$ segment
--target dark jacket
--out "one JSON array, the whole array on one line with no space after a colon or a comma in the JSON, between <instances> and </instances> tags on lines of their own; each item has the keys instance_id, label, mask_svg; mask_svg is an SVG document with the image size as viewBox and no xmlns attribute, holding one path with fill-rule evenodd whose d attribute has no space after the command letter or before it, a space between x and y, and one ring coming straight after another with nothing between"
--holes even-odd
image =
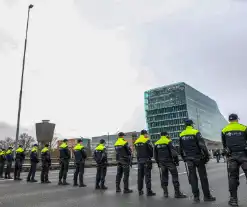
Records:
<instances>
[{"instance_id":1,"label":"dark jacket","mask_svg":"<svg viewBox=\"0 0 247 207\"><path fill-rule=\"evenodd\" d=\"M201 158L205 159L209 159L209 155L210 156L204 141L202 136L200 132L192 127L193 126L187 126L185 130L184 131L180 133L180 140L179 138L180 145L180 152L183 159L189 159L187 160L194 159L201 159Z\"/></svg>"},{"instance_id":2,"label":"dark jacket","mask_svg":"<svg viewBox=\"0 0 247 207\"><path fill-rule=\"evenodd\" d=\"M144 163L148 161L151 161L151 159L153 156L153 147L149 138L145 138L142 134L135 142L134 144L137 154L137 161L141 163Z\"/></svg>"},{"instance_id":3,"label":"dark jacket","mask_svg":"<svg viewBox=\"0 0 247 207\"><path fill-rule=\"evenodd\" d=\"M130 164L130 163L132 159L132 154L131 150L128 145L128 142L122 138L118 138L118 139L115 143L114 147L115 147L116 154L116 158L117 162L124 164Z\"/></svg>"}]
</instances>

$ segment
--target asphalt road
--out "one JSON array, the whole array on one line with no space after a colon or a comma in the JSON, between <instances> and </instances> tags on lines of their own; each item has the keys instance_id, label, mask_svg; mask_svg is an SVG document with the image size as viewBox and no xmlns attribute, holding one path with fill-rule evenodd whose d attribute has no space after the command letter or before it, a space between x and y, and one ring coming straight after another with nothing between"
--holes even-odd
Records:
<instances>
[{"instance_id":1,"label":"asphalt road","mask_svg":"<svg viewBox=\"0 0 247 207\"><path fill-rule=\"evenodd\" d=\"M26 184L26 173L22 174L24 181L0 180L0 207L75 207L79 206L90 207L115 207L136 206L149 207L152 205L156 207L161 207L165 206L174 207L186 207L192 205L192 195L190 185L189 185L183 162L180 162L179 172L180 178L181 190L189 196L187 199L173 199L174 190L171 181L169 186L170 198L167 199L163 197L163 192L160 187L159 172L157 166L154 165L152 173L152 182L153 190L158 194L154 197L138 196L137 187L137 169L135 165L131 170L130 187L135 192L127 195L115 193L115 183L116 167L109 167L108 169L106 181L109 188L107 191L94 191L95 173L95 168L89 168L85 170L85 182L88 186L85 188L76 188L71 185L69 186L57 186L58 176L58 171L54 171L50 172L50 178L51 184L30 183ZM228 185L226 167L226 163L216 163L213 159L207 166L210 185L213 195L217 197L217 201L212 203L204 203L203 201L199 204L193 204L194 207L200 206L209 207L207 206L223 207L228 206ZM239 193L240 205L241 207L247 206L247 187L245 177L241 172ZM73 170L70 170L68 174L68 181L72 183ZM37 179L41 175L37 172Z\"/></svg>"}]
</instances>

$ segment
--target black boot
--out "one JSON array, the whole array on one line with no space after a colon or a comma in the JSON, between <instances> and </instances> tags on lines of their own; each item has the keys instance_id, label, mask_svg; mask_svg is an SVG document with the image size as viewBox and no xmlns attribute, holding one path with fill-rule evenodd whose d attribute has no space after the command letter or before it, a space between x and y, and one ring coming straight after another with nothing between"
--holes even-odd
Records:
<instances>
[{"instance_id":1,"label":"black boot","mask_svg":"<svg viewBox=\"0 0 247 207\"><path fill-rule=\"evenodd\" d=\"M167 198L169 197L169 195L167 186L165 186L163 187L164 197Z\"/></svg>"},{"instance_id":2,"label":"black boot","mask_svg":"<svg viewBox=\"0 0 247 207\"><path fill-rule=\"evenodd\" d=\"M74 181L73 187L74 185L74 187L78 186L77 182Z\"/></svg>"},{"instance_id":3,"label":"black boot","mask_svg":"<svg viewBox=\"0 0 247 207\"><path fill-rule=\"evenodd\" d=\"M105 183L101 183L101 189L103 190L107 190L109 188L103 184Z\"/></svg>"},{"instance_id":4,"label":"black boot","mask_svg":"<svg viewBox=\"0 0 247 207\"><path fill-rule=\"evenodd\" d=\"M195 203L200 203L200 199L199 196L194 196L193 203L194 203L197 204Z\"/></svg>"},{"instance_id":5,"label":"black boot","mask_svg":"<svg viewBox=\"0 0 247 207\"><path fill-rule=\"evenodd\" d=\"M119 185L116 185L116 193L120 193L121 191L121 189Z\"/></svg>"},{"instance_id":6,"label":"black boot","mask_svg":"<svg viewBox=\"0 0 247 207\"><path fill-rule=\"evenodd\" d=\"M60 180L59 179L58 185L63 185L62 181Z\"/></svg>"},{"instance_id":7,"label":"black boot","mask_svg":"<svg viewBox=\"0 0 247 207\"><path fill-rule=\"evenodd\" d=\"M155 196L157 194L155 193L151 190L147 190L147 196Z\"/></svg>"},{"instance_id":8,"label":"black boot","mask_svg":"<svg viewBox=\"0 0 247 207\"><path fill-rule=\"evenodd\" d=\"M33 179L32 179L29 181L33 183L38 182L37 180Z\"/></svg>"},{"instance_id":9,"label":"black boot","mask_svg":"<svg viewBox=\"0 0 247 207\"><path fill-rule=\"evenodd\" d=\"M142 196L144 193L144 191L142 190L139 191L139 196Z\"/></svg>"},{"instance_id":10,"label":"black boot","mask_svg":"<svg viewBox=\"0 0 247 207\"><path fill-rule=\"evenodd\" d=\"M64 179L62 185L70 185L70 183L67 183L66 179Z\"/></svg>"},{"instance_id":11,"label":"black boot","mask_svg":"<svg viewBox=\"0 0 247 207\"><path fill-rule=\"evenodd\" d=\"M124 193L123 191L124 194L128 194L133 192L133 190L129 189L124 189Z\"/></svg>"},{"instance_id":12,"label":"black boot","mask_svg":"<svg viewBox=\"0 0 247 207\"><path fill-rule=\"evenodd\" d=\"M230 199L228 203L229 205L234 207L238 207L238 199L233 197L230 197Z\"/></svg>"},{"instance_id":13,"label":"black boot","mask_svg":"<svg viewBox=\"0 0 247 207\"><path fill-rule=\"evenodd\" d=\"M83 183L78 186L80 187L86 187L88 186Z\"/></svg>"},{"instance_id":14,"label":"black boot","mask_svg":"<svg viewBox=\"0 0 247 207\"><path fill-rule=\"evenodd\" d=\"M51 181L47 180L44 182L47 184L51 183Z\"/></svg>"},{"instance_id":15,"label":"black boot","mask_svg":"<svg viewBox=\"0 0 247 207\"><path fill-rule=\"evenodd\" d=\"M95 190L99 190L100 189L100 185L97 183L96 182L95 189Z\"/></svg>"},{"instance_id":16,"label":"black boot","mask_svg":"<svg viewBox=\"0 0 247 207\"><path fill-rule=\"evenodd\" d=\"M216 198L214 197L210 194L210 195L206 197L204 195L204 202L211 202L216 201Z\"/></svg>"},{"instance_id":17,"label":"black boot","mask_svg":"<svg viewBox=\"0 0 247 207\"><path fill-rule=\"evenodd\" d=\"M178 198L187 198L187 196L181 192L179 186L175 186L177 187L174 187L175 191L175 196L173 197Z\"/></svg>"}]
</instances>

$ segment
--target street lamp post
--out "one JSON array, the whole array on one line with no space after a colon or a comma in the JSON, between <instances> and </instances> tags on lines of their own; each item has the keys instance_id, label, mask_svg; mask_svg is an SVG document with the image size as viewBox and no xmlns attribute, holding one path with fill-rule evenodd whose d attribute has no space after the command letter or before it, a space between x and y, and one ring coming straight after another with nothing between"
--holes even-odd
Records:
<instances>
[{"instance_id":1,"label":"street lamp post","mask_svg":"<svg viewBox=\"0 0 247 207\"><path fill-rule=\"evenodd\" d=\"M18 110L17 123L16 134L15 149L17 149L18 143L19 134L20 120L21 109L22 97L23 82L24 76L25 64L26 52L27 42L27 38L29 22L30 11L33 7L33 6L31 3L28 8L28 13L26 29L26 34L25 39L24 50L22 66L21 83L20 87L19 100Z\"/></svg>"}]
</instances>

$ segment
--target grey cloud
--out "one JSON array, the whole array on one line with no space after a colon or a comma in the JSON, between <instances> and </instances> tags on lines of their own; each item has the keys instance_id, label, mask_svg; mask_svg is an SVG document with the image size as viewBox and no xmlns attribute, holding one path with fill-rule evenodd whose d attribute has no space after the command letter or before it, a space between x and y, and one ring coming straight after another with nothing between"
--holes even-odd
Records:
<instances>
[{"instance_id":1,"label":"grey cloud","mask_svg":"<svg viewBox=\"0 0 247 207\"><path fill-rule=\"evenodd\" d=\"M247 88L245 78L247 74L246 66L247 64L247 45L246 41L247 29L246 18L247 20L247 4L236 2L225 1L226 4L221 3L209 4L213 2L208 1L208 6L204 5L198 5L169 19L164 19L152 24L143 26L141 31L148 34L148 38L145 39L145 43L149 42L143 54L143 59L142 64L146 65L156 76L160 85L167 84L167 80L174 81L184 81L204 92L216 100L225 115L235 110L241 113L244 122L247 122L247 113L245 100L243 94L247 94ZM198 10L193 13L192 11Z\"/></svg>"},{"instance_id":2,"label":"grey cloud","mask_svg":"<svg viewBox=\"0 0 247 207\"><path fill-rule=\"evenodd\" d=\"M179 81L184 81L213 98L217 101L222 112L225 116L233 111L239 113L242 121L247 123L247 113L246 104L244 99L247 89L245 78L247 74L246 66L247 64L247 44L246 40L247 32L247 6L246 1L240 0L207 0L199 1L187 0L182 6L178 3L182 1L142 1L132 5L126 0L124 4L118 4L108 0L94 8L94 1L83 1L77 2L78 10L89 21L98 27L105 29L117 27L119 25L124 25L127 29L126 33L132 44L133 53L132 56L133 62L141 68L145 68L145 72L139 71L139 75L143 80L148 79L150 74L154 76L153 87L164 85ZM139 117L139 120L133 119L133 122L140 122L139 129L143 124L142 119L145 117L136 113L144 114L141 109L137 109L134 117ZM137 123L128 123L133 126ZM171 2L175 2L172 6Z\"/></svg>"},{"instance_id":3,"label":"grey cloud","mask_svg":"<svg viewBox=\"0 0 247 207\"><path fill-rule=\"evenodd\" d=\"M2 140L6 138L6 137L10 137L15 138L16 134L16 127L12 125L8 124L4 122L0 122L0 140ZM35 137L36 136L35 134L34 127L29 128L25 128L21 127L20 132L20 133L24 133L24 132L29 134L30 135Z\"/></svg>"}]
</instances>

